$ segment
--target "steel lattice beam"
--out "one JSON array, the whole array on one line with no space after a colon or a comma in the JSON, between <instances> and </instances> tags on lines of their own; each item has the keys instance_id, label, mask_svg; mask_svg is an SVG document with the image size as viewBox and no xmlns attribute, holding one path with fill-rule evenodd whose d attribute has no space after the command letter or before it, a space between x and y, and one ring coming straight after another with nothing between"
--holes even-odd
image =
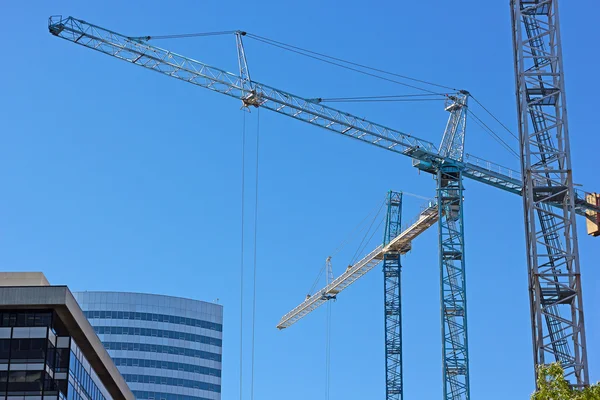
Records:
<instances>
[{"instance_id":1,"label":"steel lattice beam","mask_svg":"<svg viewBox=\"0 0 600 400\"><path fill-rule=\"evenodd\" d=\"M445 400L469 400L469 378L467 324L467 309L465 275L463 215L463 196L462 177L460 168L451 165L441 167L437 174L437 188L439 220L439 249L441 284L441 312L442 330L443 372L444 383L443 390Z\"/></svg>"},{"instance_id":2,"label":"steel lattice beam","mask_svg":"<svg viewBox=\"0 0 600 400\"><path fill-rule=\"evenodd\" d=\"M462 91L460 95L450 97L445 108L450 114L440 146L440 155L451 158L435 171L437 180L437 191L439 210L439 237L441 304L444 394L444 399L461 400L469 400L469 394L467 322L464 252L464 236L462 218L462 171L460 164L464 156L464 145L466 130L469 92Z\"/></svg>"},{"instance_id":3,"label":"steel lattice beam","mask_svg":"<svg viewBox=\"0 0 600 400\"><path fill-rule=\"evenodd\" d=\"M412 241L438 221L438 209L437 204L431 204L421 212L415 222L406 228L385 246L380 245L360 260L346 269L346 271L336 278L329 284L314 295L307 298L299 305L283 316L277 325L277 329L284 329L291 326L329 300L336 296L357 280L368 272L381 262L385 253L391 251L398 251L403 254L410 250Z\"/></svg>"},{"instance_id":4,"label":"steel lattice beam","mask_svg":"<svg viewBox=\"0 0 600 400\"><path fill-rule=\"evenodd\" d=\"M383 260L384 290L384 307L385 345L386 361L385 365L386 375L386 400L403 400L402 347L402 327L401 304L401 264L400 260L402 252L397 249L393 249L384 253ZM388 192L386 224L384 236L384 246L388 245L391 241L401 233L402 192Z\"/></svg>"},{"instance_id":5,"label":"steel lattice beam","mask_svg":"<svg viewBox=\"0 0 600 400\"><path fill-rule=\"evenodd\" d=\"M152 71L223 94L242 100L245 105L265 108L290 117L387 150L408 156L417 161L438 165L445 160L438 155L438 149L430 142L414 136L318 103L255 81L249 81L248 69L244 61L240 65L242 76L236 75L198 61L149 44L141 38L126 36L72 17L50 16L48 27L51 34L69 41ZM490 162L471 156L462 163L463 176L517 194L521 194L522 182L519 173ZM581 193L576 200L577 212L584 216L587 210L600 211L600 206L587 203L585 193ZM241 40L238 34L238 54Z\"/></svg>"},{"instance_id":6,"label":"steel lattice beam","mask_svg":"<svg viewBox=\"0 0 600 400\"><path fill-rule=\"evenodd\" d=\"M577 197L573 187L559 24L557 0L511 0L511 7L520 144L524 190L523 196L534 364L536 368L540 365L558 361L564 368L566 377L575 388L589 384L576 224L576 209ZM551 201L560 208L549 207L547 201Z\"/></svg>"}]
</instances>

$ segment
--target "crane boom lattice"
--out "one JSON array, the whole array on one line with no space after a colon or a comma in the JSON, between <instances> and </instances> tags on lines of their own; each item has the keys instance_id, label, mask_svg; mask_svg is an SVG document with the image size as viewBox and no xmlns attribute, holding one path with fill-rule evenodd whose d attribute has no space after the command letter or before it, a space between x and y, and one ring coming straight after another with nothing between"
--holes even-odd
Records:
<instances>
[{"instance_id":1,"label":"crane boom lattice","mask_svg":"<svg viewBox=\"0 0 600 400\"><path fill-rule=\"evenodd\" d=\"M274 88L225 71L190 58L150 45L141 38L126 36L72 17L52 16L49 20L49 30L51 34L69 41L153 71L217 92L242 100L245 106L262 107L384 149L411 157L421 166L439 164L444 161L433 143L353 115ZM521 195L522 181L519 173L512 170L470 155L462 164L463 176ZM589 210L600 213L600 206L588 203L585 199L585 193L581 192L576 200L577 212L583 215ZM556 203L551 199L547 199L550 204L560 206L560 202Z\"/></svg>"},{"instance_id":2,"label":"crane boom lattice","mask_svg":"<svg viewBox=\"0 0 600 400\"><path fill-rule=\"evenodd\" d=\"M338 294L372 269L383 260L383 256L386 251L398 251L403 254L410 250L411 242L422 233L438 221L437 204L432 204L421 212L415 222L405 229L397 236L391 240L389 244L378 246L355 264L350 266L330 284L318 291L315 295L311 296L291 311L283 316L277 326L278 329L283 329L289 327Z\"/></svg>"}]
</instances>

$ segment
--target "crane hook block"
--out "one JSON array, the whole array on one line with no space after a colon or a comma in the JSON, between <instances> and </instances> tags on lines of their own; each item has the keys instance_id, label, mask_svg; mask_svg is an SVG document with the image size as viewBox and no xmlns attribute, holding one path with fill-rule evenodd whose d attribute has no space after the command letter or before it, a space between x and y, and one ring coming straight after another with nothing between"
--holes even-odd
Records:
<instances>
[{"instance_id":1,"label":"crane hook block","mask_svg":"<svg viewBox=\"0 0 600 400\"><path fill-rule=\"evenodd\" d=\"M267 100L263 99L262 95L253 90L253 91L249 92L247 95L242 98L243 105L246 107L253 106L258 108L261 105Z\"/></svg>"}]
</instances>

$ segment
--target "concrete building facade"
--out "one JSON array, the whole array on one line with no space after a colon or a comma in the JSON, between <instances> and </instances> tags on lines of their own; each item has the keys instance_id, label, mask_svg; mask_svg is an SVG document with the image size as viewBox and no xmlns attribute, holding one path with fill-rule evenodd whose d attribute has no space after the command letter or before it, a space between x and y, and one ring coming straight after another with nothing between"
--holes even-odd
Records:
<instances>
[{"instance_id":1,"label":"concrete building facade","mask_svg":"<svg viewBox=\"0 0 600 400\"><path fill-rule=\"evenodd\" d=\"M103 346L69 290L66 286L50 286L42 273L0 273L0 399L9 400L135 400L134 396Z\"/></svg>"},{"instance_id":2,"label":"concrete building facade","mask_svg":"<svg viewBox=\"0 0 600 400\"><path fill-rule=\"evenodd\" d=\"M176 297L136 293L106 292L76 292L74 295L104 346L138 400L220 400L221 393L223 308L217 304Z\"/></svg>"}]
</instances>

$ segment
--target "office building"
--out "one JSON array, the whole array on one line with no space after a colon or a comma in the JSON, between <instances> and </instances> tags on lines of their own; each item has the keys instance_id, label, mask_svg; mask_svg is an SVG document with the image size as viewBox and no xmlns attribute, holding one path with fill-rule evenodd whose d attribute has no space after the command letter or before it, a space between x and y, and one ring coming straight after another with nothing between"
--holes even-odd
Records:
<instances>
[{"instance_id":1,"label":"office building","mask_svg":"<svg viewBox=\"0 0 600 400\"><path fill-rule=\"evenodd\" d=\"M110 292L78 292L74 295L97 334L138 400L219 400L221 393L221 378L223 313L221 305L182 298L149 294Z\"/></svg>"},{"instance_id":2,"label":"office building","mask_svg":"<svg viewBox=\"0 0 600 400\"><path fill-rule=\"evenodd\" d=\"M42 273L0 273L0 398L10 400L136 400L69 290L66 286L50 286Z\"/></svg>"}]
</instances>

